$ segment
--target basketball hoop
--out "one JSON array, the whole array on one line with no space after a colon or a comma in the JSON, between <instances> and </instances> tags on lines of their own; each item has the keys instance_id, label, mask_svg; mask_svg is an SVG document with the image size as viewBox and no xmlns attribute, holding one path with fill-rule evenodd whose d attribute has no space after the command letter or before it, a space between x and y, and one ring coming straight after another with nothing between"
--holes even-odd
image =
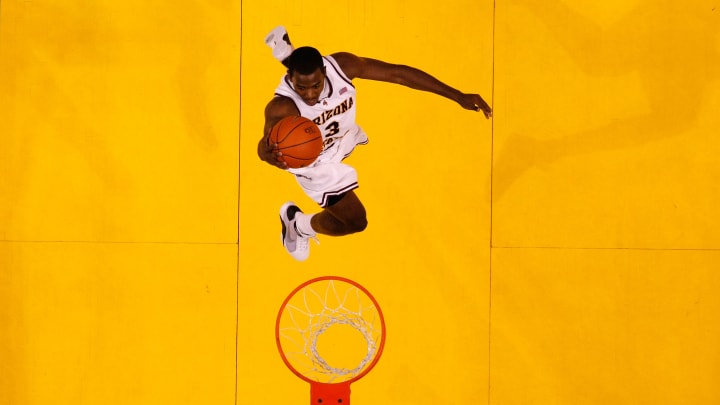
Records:
<instances>
[{"instance_id":1,"label":"basketball hoop","mask_svg":"<svg viewBox=\"0 0 720 405\"><path fill-rule=\"evenodd\" d=\"M350 385L366 375L377 363L383 351L385 340L385 323L380 307L368 290L352 280L333 276L327 276L310 280L302 284L290 293L281 306L276 323L276 343L283 361L292 372L311 385L311 404L339 404L348 405L350 401Z\"/></svg>"}]
</instances>

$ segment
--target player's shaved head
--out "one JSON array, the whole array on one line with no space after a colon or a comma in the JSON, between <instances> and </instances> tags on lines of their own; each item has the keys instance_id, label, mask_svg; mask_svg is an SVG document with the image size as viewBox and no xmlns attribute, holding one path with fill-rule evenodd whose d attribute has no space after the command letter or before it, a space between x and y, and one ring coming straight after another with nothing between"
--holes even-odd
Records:
<instances>
[{"instance_id":1,"label":"player's shaved head","mask_svg":"<svg viewBox=\"0 0 720 405\"><path fill-rule=\"evenodd\" d=\"M318 69L324 67L322 56L318 50L312 47L302 47L295 49L288 59L287 63L288 69L288 73L291 77L296 72L303 75L309 75L313 73Z\"/></svg>"}]
</instances>

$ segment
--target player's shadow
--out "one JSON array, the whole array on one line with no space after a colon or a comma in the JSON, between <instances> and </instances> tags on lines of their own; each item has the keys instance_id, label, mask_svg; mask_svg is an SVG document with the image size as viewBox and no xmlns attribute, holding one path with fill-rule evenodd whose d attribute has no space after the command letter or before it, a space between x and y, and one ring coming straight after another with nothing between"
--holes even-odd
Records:
<instances>
[{"instance_id":1,"label":"player's shadow","mask_svg":"<svg viewBox=\"0 0 720 405\"><path fill-rule=\"evenodd\" d=\"M606 124L583 132L564 134L545 140L523 135L510 135L494 160L493 177L493 200L497 201L524 172L532 167L542 167L566 156L638 146L684 133L693 126L706 96L708 82L717 78L720 57L717 34L720 30L720 4L717 11L711 2L704 0L685 2L663 1L659 2L647 0L639 4L623 18L606 29L557 0L538 2L531 0L516 0L543 23L566 52L589 77L611 77L634 72L641 81L648 108L646 113L621 119L607 117ZM541 105L537 108L548 108L547 115L564 109L562 105ZM598 103L612 103L612 100L604 100L598 97ZM567 100L569 106L574 100Z\"/></svg>"}]
</instances>

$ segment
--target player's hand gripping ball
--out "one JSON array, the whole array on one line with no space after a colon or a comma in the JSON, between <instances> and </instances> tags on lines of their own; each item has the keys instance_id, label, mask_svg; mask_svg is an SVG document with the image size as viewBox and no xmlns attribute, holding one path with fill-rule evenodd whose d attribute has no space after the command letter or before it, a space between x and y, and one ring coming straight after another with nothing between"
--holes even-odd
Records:
<instances>
[{"instance_id":1,"label":"player's hand gripping ball","mask_svg":"<svg viewBox=\"0 0 720 405\"><path fill-rule=\"evenodd\" d=\"M300 168L305 167L313 163L323 150L323 144L322 135L318 127L310 120L304 117L298 116L288 116L277 122L271 129L268 139L269 145L277 145L273 149L273 154L282 153L277 159L286 163L289 168Z\"/></svg>"}]
</instances>

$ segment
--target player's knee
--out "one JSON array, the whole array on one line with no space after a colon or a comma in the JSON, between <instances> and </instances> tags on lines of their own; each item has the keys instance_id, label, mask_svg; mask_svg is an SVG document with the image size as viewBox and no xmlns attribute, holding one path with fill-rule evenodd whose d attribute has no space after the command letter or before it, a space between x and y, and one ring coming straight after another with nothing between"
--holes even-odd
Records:
<instances>
[{"instance_id":1,"label":"player's knee","mask_svg":"<svg viewBox=\"0 0 720 405\"><path fill-rule=\"evenodd\" d=\"M359 216L352 219L346 223L349 233L355 233L364 231L367 227L368 223L366 216L362 215L364 216Z\"/></svg>"}]
</instances>

